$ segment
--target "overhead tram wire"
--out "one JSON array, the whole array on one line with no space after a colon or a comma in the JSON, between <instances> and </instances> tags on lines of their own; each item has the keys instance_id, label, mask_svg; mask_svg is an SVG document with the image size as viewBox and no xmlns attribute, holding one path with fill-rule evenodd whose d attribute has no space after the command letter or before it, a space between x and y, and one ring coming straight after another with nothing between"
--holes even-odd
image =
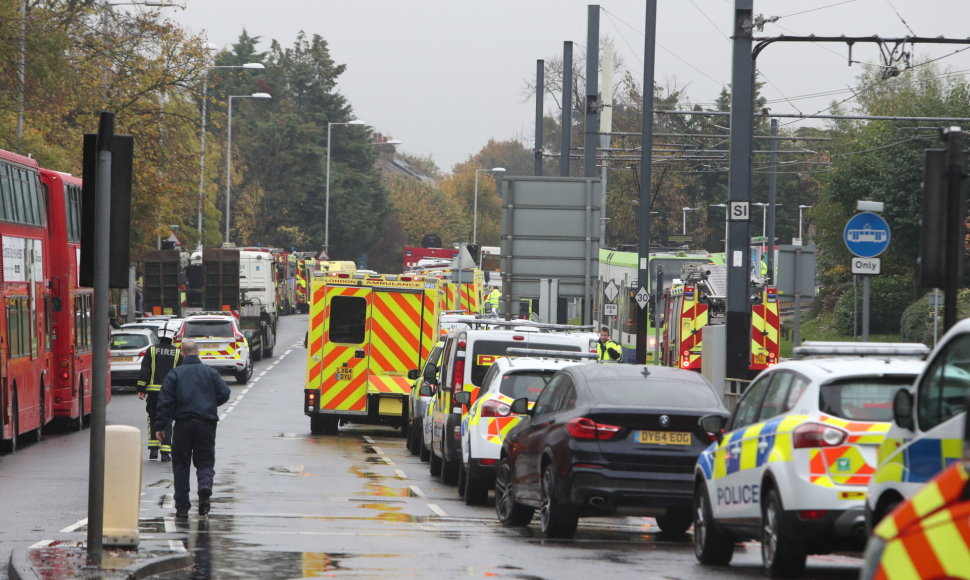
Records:
<instances>
[{"instance_id":1,"label":"overhead tram wire","mask_svg":"<svg viewBox=\"0 0 970 580\"><path fill-rule=\"evenodd\" d=\"M906 21L892 3L891 0L886 0L886 2L906 28L909 30L910 34L914 36L918 36L915 32Z\"/></svg>"}]
</instances>

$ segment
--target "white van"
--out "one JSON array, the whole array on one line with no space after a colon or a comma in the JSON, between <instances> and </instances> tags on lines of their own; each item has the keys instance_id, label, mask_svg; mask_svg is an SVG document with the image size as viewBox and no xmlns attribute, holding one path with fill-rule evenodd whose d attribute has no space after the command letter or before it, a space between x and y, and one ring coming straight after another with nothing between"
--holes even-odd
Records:
<instances>
[{"instance_id":1,"label":"white van","mask_svg":"<svg viewBox=\"0 0 970 580\"><path fill-rule=\"evenodd\" d=\"M970 318L953 325L930 355L929 362L912 387L898 391L893 401L893 423L878 451L878 466L868 488L866 511L867 526L870 530L897 505L913 495L921 486L962 456L963 428L967 397L970 392Z\"/></svg>"}]
</instances>

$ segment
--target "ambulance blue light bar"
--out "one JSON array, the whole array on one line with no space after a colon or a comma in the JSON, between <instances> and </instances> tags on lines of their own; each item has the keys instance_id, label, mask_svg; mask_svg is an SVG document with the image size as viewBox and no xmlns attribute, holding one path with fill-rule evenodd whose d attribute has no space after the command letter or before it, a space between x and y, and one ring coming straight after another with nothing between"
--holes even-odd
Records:
<instances>
[{"instance_id":1,"label":"ambulance blue light bar","mask_svg":"<svg viewBox=\"0 0 970 580\"><path fill-rule=\"evenodd\" d=\"M893 357L924 358L929 354L931 349L922 343L867 342L806 341L802 345L795 347L793 353L799 357L824 356L870 356Z\"/></svg>"}]
</instances>

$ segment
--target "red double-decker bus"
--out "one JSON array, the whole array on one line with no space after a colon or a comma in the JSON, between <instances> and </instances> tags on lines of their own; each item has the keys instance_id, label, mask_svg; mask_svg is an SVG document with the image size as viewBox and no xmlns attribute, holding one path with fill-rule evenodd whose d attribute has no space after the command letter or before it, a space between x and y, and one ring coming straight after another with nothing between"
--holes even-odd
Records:
<instances>
[{"instance_id":1,"label":"red double-decker bus","mask_svg":"<svg viewBox=\"0 0 970 580\"><path fill-rule=\"evenodd\" d=\"M51 347L53 371L51 400L54 417L66 422L74 430L80 430L84 424L84 418L90 415L92 396L92 318L93 288L78 286L81 225L81 179L67 174L41 168L40 177L45 190L48 210L48 264L50 268L49 287L51 298ZM106 396L110 399L110 387Z\"/></svg>"},{"instance_id":2,"label":"red double-decker bus","mask_svg":"<svg viewBox=\"0 0 970 580\"><path fill-rule=\"evenodd\" d=\"M47 211L36 160L0 150L0 239L2 243L2 268L0 272L0 298L3 302L4 313L0 318L0 436L0 442L11 452L16 450L19 436L33 431L38 441L42 436L44 427L53 418L51 359L51 302L47 284L48 266Z\"/></svg>"}]
</instances>

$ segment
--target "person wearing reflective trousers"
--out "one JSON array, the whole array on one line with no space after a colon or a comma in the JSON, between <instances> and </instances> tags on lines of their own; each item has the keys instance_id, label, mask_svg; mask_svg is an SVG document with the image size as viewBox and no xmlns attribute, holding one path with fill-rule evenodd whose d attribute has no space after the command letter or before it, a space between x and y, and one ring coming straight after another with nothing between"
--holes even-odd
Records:
<instances>
[{"instance_id":1,"label":"person wearing reflective trousers","mask_svg":"<svg viewBox=\"0 0 970 580\"><path fill-rule=\"evenodd\" d=\"M159 339L158 344L149 347L148 351L143 358L139 378L137 382L138 397L146 402L149 460L159 459L159 451L161 451L161 461L166 462L171 460L171 427L166 428L166 437L162 440L156 437L154 429L158 395L162 382L169 371L180 363L180 352L172 343L175 333L175 329L165 324L157 332Z\"/></svg>"},{"instance_id":2,"label":"person wearing reflective trousers","mask_svg":"<svg viewBox=\"0 0 970 580\"><path fill-rule=\"evenodd\" d=\"M198 509L200 515L205 516L209 513L214 475L216 429L219 418L218 407L230 399L230 390L217 370L203 364L198 355L198 346L194 340L184 340L181 346L182 363L167 375L160 390L155 427L157 437L164 437L164 427L174 420L173 439L173 454L174 496L177 518L187 518L191 503L189 499L190 483L190 465L194 464L197 477Z\"/></svg>"},{"instance_id":3,"label":"person wearing reflective trousers","mask_svg":"<svg viewBox=\"0 0 970 580\"><path fill-rule=\"evenodd\" d=\"M617 343L611 340L608 326L603 326L600 330L600 337L596 344L597 350L597 359L601 362L613 362L619 359L622 353L622 347Z\"/></svg>"}]
</instances>

